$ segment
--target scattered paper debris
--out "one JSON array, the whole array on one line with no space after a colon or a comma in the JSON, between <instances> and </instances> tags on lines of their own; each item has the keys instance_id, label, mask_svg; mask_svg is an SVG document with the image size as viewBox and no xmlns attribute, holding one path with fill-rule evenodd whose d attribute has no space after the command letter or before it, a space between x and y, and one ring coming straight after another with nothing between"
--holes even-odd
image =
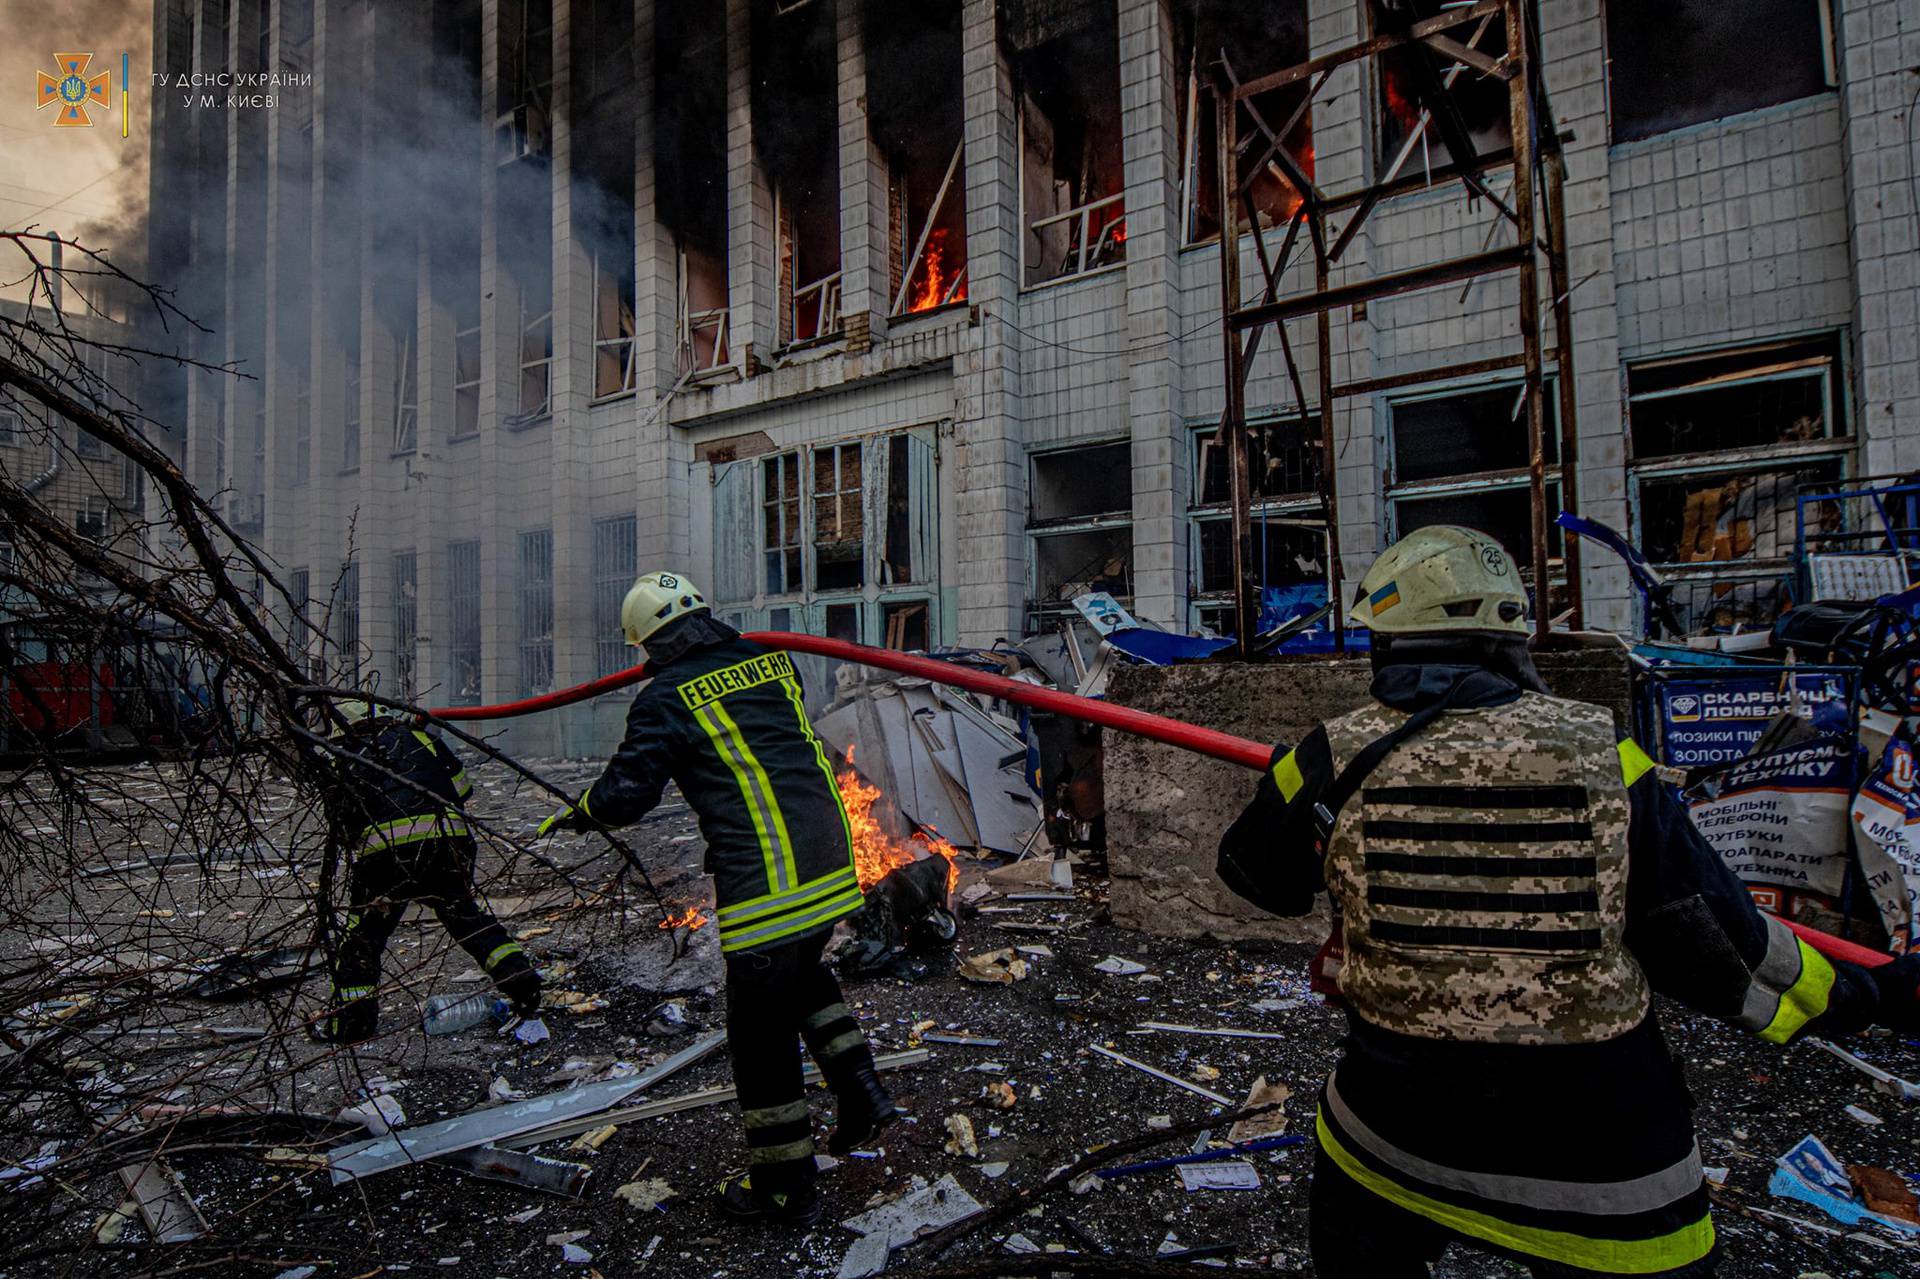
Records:
<instances>
[{"instance_id":1,"label":"scattered paper debris","mask_svg":"<svg viewBox=\"0 0 1920 1279\"><path fill-rule=\"evenodd\" d=\"M1880 1117L1857 1105L1850 1104L1845 1107L1845 1113L1858 1122L1867 1126L1878 1126L1883 1122Z\"/></svg>"},{"instance_id":2,"label":"scattered paper debris","mask_svg":"<svg viewBox=\"0 0 1920 1279\"><path fill-rule=\"evenodd\" d=\"M1768 1190L1773 1196L1798 1200L1813 1205L1835 1220L1847 1225L1871 1221L1908 1234L1920 1233L1920 1225L1872 1210L1854 1198L1854 1183L1847 1170L1818 1138L1808 1135L1776 1160L1776 1167L1768 1182Z\"/></svg>"},{"instance_id":3,"label":"scattered paper debris","mask_svg":"<svg viewBox=\"0 0 1920 1279\"><path fill-rule=\"evenodd\" d=\"M1232 1099L1212 1091L1100 1045L1092 1045L1090 1051L1162 1080L1168 1083L1204 1097L1223 1107L1232 1107Z\"/></svg>"},{"instance_id":4,"label":"scattered paper debris","mask_svg":"<svg viewBox=\"0 0 1920 1279\"><path fill-rule=\"evenodd\" d=\"M1096 971L1113 975L1131 976L1144 973L1148 970L1143 964L1114 955L1109 956L1093 966Z\"/></svg>"},{"instance_id":5,"label":"scattered paper debris","mask_svg":"<svg viewBox=\"0 0 1920 1279\"><path fill-rule=\"evenodd\" d=\"M1216 1068L1205 1063L1193 1063L1190 1073L1193 1079L1200 1082L1212 1082L1218 1080L1221 1072Z\"/></svg>"},{"instance_id":6,"label":"scattered paper debris","mask_svg":"<svg viewBox=\"0 0 1920 1279\"><path fill-rule=\"evenodd\" d=\"M944 1147L948 1153L973 1158L979 1157L979 1150L972 1122L968 1116L956 1113L947 1117L945 1127L950 1136Z\"/></svg>"},{"instance_id":7,"label":"scattered paper debris","mask_svg":"<svg viewBox=\"0 0 1920 1279\"><path fill-rule=\"evenodd\" d=\"M406 1124L407 1116L398 1099L386 1093L377 1093L358 1105L341 1109L336 1116L339 1120L360 1125L375 1135L384 1135Z\"/></svg>"},{"instance_id":8,"label":"scattered paper debris","mask_svg":"<svg viewBox=\"0 0 1920 1279\"><path fill-rule=\"evenodd\" d=\"M666 1199L676 1196L677 1192L664 1178L652 1178L642 1181L635 1181L620 1186L614 1190L614 1197L621 1200L637 1211L649 1211L659 1209Z\"/></svg>"},{"instance_id":9,"label":"scattered paper debris","mask_svg":"<svg viewBox=\"0 0 1920 1279\"><path fill-rule=\"evenodd\" d=\"M902 1197L847 1219L841 1225L861 1235L882 1237L889 1249L902 1246L924 1233L941 1228L972 1216L984 1210L980 1202L960 1186L953 1174L948 1173L931 1185L916 1175L914 1188Z\"/></svg>"},{"instance_id":10,"label":"scattered paper debris","mask_svg":"<svg viewBox=\"0 0 1920 1279\"><path fill-rule=\"evenodd\" d=\"M1244 1160L1224 1160L1226 1161L1183 1164L1178 1166L1177 1170L1184 1189L1189 1192L1205 1190L1257 1190L1261 1186L1257 1171L1251 1163Z\"/></svg>"},{"instance_id":11,"label":"scattered paper debris","mask_svg":"<svg viewBox=\"0 0 1920 1279\"><path fill-rule=\"evenodd\" d=\"M1284 1110L1276 1109L1265 1114L1240 1120L1231 1127L1228 1133L1228 1141L1238 1143L1285 1132L1288 1119ZM1255 1080L1242 1107L1244 1109L1283 1103L1291 1096L1291 1089L1283 1083L1269 1084L1263 1074Z\"/></svg>"},{"instance_id":12,"label":"scattered paper debris","mask_svg":"<svg viewBox=\"0 0 1920 1279\"><path fill-rule=\"evenodd\" d=\"M500 1076L493 1080L488 1090L489 1099L497 1103L527 1098L528 1093L511 1085L504 1077Z\"/></svg>"},{"instance_id":13,"label":"scattered paper debris","mask_svg":"<svg viewBox=\"0 0 1920 1279\"><path fill-rule=\"evenodd\" d=\"M537 1206L508 1216L504 1219L510 1222L523 1225L530 1222L544 1211L544 1206Z\"/></svg>"},{"instance_id":14,"label":"scattered paper debris","mask_svg":"<svg viewBox=\"0 0 1920 1279\"><path fill-rule=\"evenodd\" d=\"M1009 1252L1019 1254L1035 1254L1041 1251L1040 1247L1036 1244L1023 1233L1015 1233L1006 1238L1002 1246Z\"/></svg>"},{"instance_id":15,"label":"scattered paper debris","mask_svg":"<svg viewBox=\"0 0 1920 1279\"><path fill-rule=\"evenodd\" d=\"M1028 971L1026 962L1016 957L1012 948L1004 948L967 957L959 962L958 969L959 975L969 981L991 984L1010 984L1025 979Z\"/></svg>"},{"instance_id":16,"label":"scattered paper debris","mask_svg":"<svg viewBox=\"0 0 1920 1279\"><path fill-rule=\"evenodd\" d=\"M981 1175L991 1180L1002 1176L1010 1169L1010 1163L1003 1161L994 1161L979 1165Z\"/></svg>"}]
</instances>

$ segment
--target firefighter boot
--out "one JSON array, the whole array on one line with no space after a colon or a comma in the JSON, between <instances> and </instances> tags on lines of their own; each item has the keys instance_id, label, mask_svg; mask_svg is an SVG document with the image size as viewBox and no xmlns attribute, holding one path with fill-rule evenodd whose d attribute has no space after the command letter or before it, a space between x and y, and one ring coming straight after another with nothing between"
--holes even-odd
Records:
<instances>
[{"instance_id":1,"label":"firefighter boot","mask_svg":"<svg viewBox=\"0 0 1920 1279\"><path fill-rule=\"evenodd\" d=\"M763 1178L764 1185L755 1185L751 1173L741 1173L721 1183L718 1191L721 1209L730 1216L742 1220L755 1220L778 1225L810 1225L820 1218L823 1205L812 1178Z\"/></svg>"},{"instance_id":2,"label":"firefighter boot","mask_svg":"<svg viewBox=\"0 0 1920 1279\"><path fill-rule=\"evenodd\" d=\"M869 1058L846 1071L845 1077L835 1082L834 1091L838 1113L836 1125L829 1138L829 1151L836 1156L842 1156L864 1144L901 1114L889 1094L881 1083Z\"/></svg>"}]
</instances>

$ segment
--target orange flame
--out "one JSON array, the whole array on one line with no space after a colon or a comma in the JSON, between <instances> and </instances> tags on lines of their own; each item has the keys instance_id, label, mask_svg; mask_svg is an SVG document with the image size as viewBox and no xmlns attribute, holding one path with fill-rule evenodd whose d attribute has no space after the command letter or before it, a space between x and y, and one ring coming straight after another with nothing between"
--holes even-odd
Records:
<instances>
[{"instance_id":1,"label":"orange flame","mask_svg":"<svg viewBox=\"0 0 1920 1279\"><path fill-rule=\"evenodd\" d=\"M670 930L676 928L686 928L689 932L696 931L709 922L709 917L696 906L690 906L677 915L670 915L657 926L662 930Z\"/></svg>"},{"instance_id":2,"label":"orange flame","mask_svg":"<svg viewBox=\"0 0 1920 1279\"><path fill-rule=\"evenodd\" d=\"M893 870L929 855L937 855L947 860L947 889L950 893L958 882L957 849L948 841L926 832L917 832L909 841L896 840L886 832L871 810L883 792L859 776L852 768L854 749L850 743L847 753L848 769L837 772L836 777L851 830L857 879L864 892Z\"/></svg>"},{"instance_id":3,"label":"orange flame","mask_svg":"<svg viewBox=\"0 0 1920 1279\"><path fill-rule=\"evenodd\" d=\"M914 289L909 302L909 312L928 310L942 305L948 288L953 286L953 274L945 269L947 228L941 227L932 232L922 258L923 271L920 284ZM966 299L965 285L961 285L955 291L953 300L957 301Z\"/></svg>"}]
</instances>

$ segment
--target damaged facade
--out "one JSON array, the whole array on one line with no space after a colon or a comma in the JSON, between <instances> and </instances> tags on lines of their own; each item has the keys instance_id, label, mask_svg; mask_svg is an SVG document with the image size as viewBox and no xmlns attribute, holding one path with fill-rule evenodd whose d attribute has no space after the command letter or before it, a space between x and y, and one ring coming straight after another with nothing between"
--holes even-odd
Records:
<instances>
[{"instance_id":1,"label":"damaged facade","mask_svg":"<svg viewBox=\"0 0 1920 1279\"><path fill-rule=\"evenodd\" d=\"M1053 626L1075 592L1103 589L1160 626L1231 625L1225 474L1214 436L1223 405L1212 71L1222 50L1245 80L1366 39L1376 6L1306 0L1258 23L1218 0L935 0L908 7L858 0L735 0L695 7L636 0L445 0L409 7L347 0L160 0L155 70L279 67L313 71L312 89L271 112L186 112L155 95L154 259L214 331L201 355L265 370L262 380L183 379L186 465L326 612L332 655L428 701L502 702L626 666L613 617L636 567L683 565L735 623L908 647L979 644ZM1754 5L1552 0L1539 6L1544 80L1565 139L1581 512L1621 529L1678 578L1690 622L1767 618L1791 569L1795 491L1811 482L1911 470L1920 458L1920 322L1914 311L1913 177L1905 130L1912 52L1889 0L1770 0ZM1405 374L1509 353L1517 339L1511 280L1434 288L1337 314L1325 354L1305 321L1288 323L1308 402L1269 351L1250 370L1256 536L1265 585L1313 588L1328 572L1307 429L1320 359L1340 383L1395 382L1335 406L1341 556L1351 580L1387 542L1424 522L1480 525L1529 560L1526 471L1513 371L1435 384ZM1300 199L1285 162L1330 190L1444 167L1447 150L1404 93L1405 62L1389 56L1336 68L1251 196L1263 225L1284 226ZM1488 219L1454 184L1387 199L1340 261L1332 283L1477 251ZM1462 64L1450 87L1477 148L1505 146L1505 86ZM1633 626L1631 588L1612 560L1589 555L1583 567L1588 625ZM591 754L617 732L623 705L550 716L551 747ZM1297 85L1253 100L1276 126L1297 114ZM431 73L395 84L393 50L416 49ZM1432 0L1378 7L1429 17Z\"/></svg>"}]
</instances>

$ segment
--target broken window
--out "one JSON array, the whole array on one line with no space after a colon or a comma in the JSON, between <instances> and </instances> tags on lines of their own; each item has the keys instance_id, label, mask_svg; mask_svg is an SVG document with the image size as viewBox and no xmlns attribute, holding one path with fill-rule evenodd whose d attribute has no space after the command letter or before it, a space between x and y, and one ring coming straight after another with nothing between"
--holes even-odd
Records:
<instances>
[{"instance_id":1,"label":"broken window","mask_svg":"<svg viewBox=\"0 0 1920 1279\"><path fill-rule=\"evenodd\" d=\"M552 189L548 139L552 97L553 37L551 0L501 0L498 75L501 114L496 121L496 218L499 226L513 229L500 237L500 260L518 287L518 385L510 420L521 425L550 413L552 338Z\"/></svg>"},{"instance_id":2,"label":"broken window","mask_svg":"<svg viewBox=\"0 0 1920 1279\"><path fill-rule=\"evenodd\" d=\"M827 604L823 611L824 633L827 637L849 643L862 643L861 606L856 603Z\"/></svg>"},{"instance_id":3,"label":"broken window","mask_svg":"<svg viewBox=\"0 0 1920 1279\"><path fill-rule=\"evenodd\" d=\"M883 641L885 647L902 651L925 651L928 646L929 626L929 602L925 600L890 602L882 605Z\"/></svg>"},{"instance_id":4,"label":"broken window","mask_svg":"<svg viewBox=\"0 0 1920 1279\"><path fill-rule=\"evenodd\" d=\"M697 373L727 365L731 359L728 339L727 93L725 22L721 13L705 6L654 5L654 124L655 172L674 175L674 180L656 184L655 196L658 221L672 233L677 249L677 356L679 373Z\"/></svg>"},{"instance_id":5,"label":"broken window","mask_svg":"<svg viewBox=\"0 0 1920 1279\"><path fill-rule=\"evenodd\" d=\"M594 628L596 677L613 674L634 664L632 650L626 645L622 631L621 606L637 575L637 520L630 514L594 521L591 566L593 590L592 623Z\"/></svg>"},{"instance_id":6,"label":"broken window","mask_svg":"<svg viewBox=\"0 0 1920 1279\"><path fill-rule=\"evenodd\" d=\"M1033 561L1033 613L1038 617L1069 610L1072 598L1088 591L1104 591L1129 599L1132 593L1133 557L1131 445L1124 441L1037 453L1030 458L1029 527Z\"/></svg>"},{"instance_id":7,"label":"broken window","mask_svg":"<svg viewBox=\"0 0 1920 1279\"><path fill-rule=\"evenodd\" d=\"M552 353L552 315L550 309L535 311L531 304L523 304L521 324L520 359L521 370L519 395L516 416L520 421L528 421L547 415L550 410L550 377ZM545 300L550 303L550 293Z\"/></svg>"},{"instance_id":8,"label":"broken window","mask_svg":"<svg viewBox=\"0 0 1920 1279\"><path fill-rule=\"evenodd\" d=\"M1304 418L1249 423L1249 475L1255 576L1263 591L1319 587L1319 602L1324 602L1326 586L1325 534L1319 519L1320 507L1316 489L1321 457L1319 446L1308 441L1309 423ZM1198 620L1224 636L1237 633L1238 622L1234 607L1233 541L1229 460L1217 426L1196 431L1190 597Z\"/></svg>"},{"instance_id":9,"label":"broken window","mask_svg":"<svg viewBox=\"0 0 1920 1279\"><path fill-rule=\"evenodd\" d=\"M554 637L553 542L551 530L544 528L522 532L518 539L518 624L521 696L534 696L551 690L554 682Z\"/></svg>"},{"instance_id":10,"label":"broken window","mask_svg":"<svg viewBox=\"0 0 1920 1279\"><path fill-rule=\"evenodd\" d=\"M919 312L967 299L961 24L959 0L924 0L908 6L891 0L866 0L862 10L868 111L874 142L884 159L889 221L889 276L885 287L892 314Z\"/></svg>"},{"instance_id":11,"label":"broken window","mask_svg":"<svg viewBox=\"0 0 1920 1279\"><path fill-rule=\"evenodd\" d=\"M1185 0L1180 8L1176 67L1182 166L1181 186L1185 244L1201 243L1218 237L1218 120L1216 95L1210 91L1223 55L1239 81L1292 67L1309 59L1306 5L1277 9L1223 0ZM1251 203L1263 226L1285 225L1302 205L1302 195L1286 168L1291 162L1310 180L1315 172L1311 114L1306 108L1309 79L1260 94L1240 106L1239 137L1252 140L1241 158L1242 179L1252 173ZM1270 135L1284 130L1285 156L1270 147ZM1245 230L1245 207L1239 213Z\"/></svg>"},{"instance_id":12,"label":"broken window","mask_svg":"<svg viewBox=\"0 0 1920 1279\"><path fill-rule=\"evenodd\" d=\"M574 35L573 169L576 179L573 208L576 233L592 258L592 303L594 355L592 398L603 399L633 391L636 385L635 296L635 149L633 97L633 0L581 0L571 12Z\"/></svg>"},{"instance_id":13,"label":"broken window","mask_svg":"<svg viewBox=\"0 0 1920 1279\"><path fill-rule=\"evenodd\" d=\"M633 391L636 385L636 360L633 252L630 241L623 252L596 255L594 266L595 332L595 398L605 398Z\"/></svg>"},{"instance_id":14,"label":"broken window","mask_svg":"<svg viewBox=\"0 0 1920 1279\"><path fill-rule=\"evenodd\" d=\"M410 549L394 553L391 566L391 605L393 620L393 668L397 685L396 696L410 700L417 691L418 589L416 552Z\"/></svg>"},{"instance_id":15,"label":"broken window","mask_svg":"<svg viewBox=\"0 0 1920 1279\"><path fill-rule=\"evenodd\" d=\"M1607 63L1613 142L1626 142L1742 112L1819 94L1835 83L1829 0L1748 0L1736 5L1707 0L1607 0Z\"/></svg>"},{"instance_id":16,"label":"broken window","mask_svg":"<svg viewBox=\"0 0 1920 1279\"><path fill-rule=\"evenodd\" d=\"M1523 568L1532 564L1531 491L1523 383L1509 383L1397 400L1391 404L1391 469L1387 492L1395 538L1420 528L1441 523L1474 528L1498 540ZM1558 464L1557 398L1551 378L1544 385L1544 444L1548 467ZM1559 510L1558 484L1550 476L1547 488L1550 557L1560 555L1561 535L1553 522Z\"/></svg>"},{"instance_id":17,"label":"broken window","mask_svg":"<svg viewBox=\"0 0 1920 1279\"><path fill-rule=\"evenodd\" d=\"M1699 578L1688 624L1768 623L1790 600L1777 586L1793 571L1798 497L1804 489L1842 479L1851 445L1839 407L1839 340L1829 337L1707 355L1645 362L1628 368L1629 434L1638 544L1651 561ZM1744 589L1757 582L1774 584L1763 590Z\"/></svg>"},{"instance_id":18,"label":"broken window","mask_svg":"<svg viewBox=\"0 0 1920 1279\"><path fill-rule=\"evenodd\" d=\"M1030 459L1031 477L1029 524L1036 527L1064 520L1117 515L1131 517L1132 501L1131 446L1126 440L1112 443L1034 454Z\"/></svg>"},{"instance_id":19,"label":"broken window","mask_svg":"<svg viewBox=\"0 0 1920 1279\"><path fill-rule=\"evenodd\" d=\"M418 362L417 325L409 325L397 355L393 451L396 455L416 452L418 437Z\"/></svg>"},{"instance_id":20,"label":"broken window","mask_svg":"<svg viewBox=\"0 0 1920 1279\"><path fill-rule=\"evenodd\" d=\"M88 495L81 502L74 514L73 524L75 533L81 537L96 543L103 543L107 540L109 513L105 499L95 495Z\"/></svg>"},{"instance_id":21,"label":"broken window","mask_svg":"<svg viewBox=\"0 0 1920 1279\"><path fill-rule=\"evenodd\" d=\"M1022 150L1020 167L1024 285L1030 286L1124 261L1126 240L1120 107L1117 8L1111 4L1066 4L1043 0L999 0L1000 29L1012 62Z\"/></svg>"},{"instance_id":22,"label":"broken window","mask_svg":"<svg viewBox=\"0 0 1920 1279\"><path fill-rule=\"evenodd\" d=\"M1419 173L1453 162L1455 140L1469 142L1475 157L1511 148L1509 83L1417 41L1386 50L1376 58L1377 107L1376 156L1380 182L1390 180L1404 172ZM1439 36L1494 60L1504 56L1508 47L1504 17L1495 14L1447 29ZM1374 7L1376 32L1393 32L1454 7L1448 0L1386 0Z\"/></svg>"},{"instance_id":23,"label":"broken window","mask_svg":"<svg viewBox=\"0 0 1920 1279\"><path fill-rule=\"evenodd\" d=\"M16 447L20 442L20 418L16 411L0 411L0 447Z\"/></svg>"},{"instance_id":24,"label":"broken window","mask_svg":"<svg viewBox=\"0 0 1920 1279\"><path fill-rule=\"evenodd\" d=\"M752 127L755 153L772 182L777 251L775 262L779 303L777 344L781 346L828 337L840 330L839 158L838 153L838 57L834 5L818 3L793 8L772 0L752 0L751 48L753 61Z\"/></svg>"},{"instance_id":25,"label":"broken window","mask_svg":"<svg viewBox=\"0 0 1920 1279\"><path fill-rule=\"evenodd\" d=\"M552 88L552 0L501 0L498 11L499 32L498 75L500 113L495 121L496 163L503 168L527 160L544 160L549 153Z\"/></svg>"},{"instance_id":26,"label":"broken window","mask_svg":"<svg viewBox=\"0 0 1920 1279\"><path fill-rule=\"evenodd\" d=\"M880 560L881 585L897 585L926 580L931 573L934 550L928 515L936 503L931 449L923 442L904 432L887 437L883 471L877 478L880 488L875 505L883 513L886 522Z\"/></svg>"},{"instance_id":27,"label":"broken window","mask_svg":"<svg viewBox=\"0 0 1920 1279\"><path fill-rule=\"evenodd\" d=\"M865 533L861 443L816 446L813 450L813 486L815 589L823 591L860 588L864 583Z\"/></svg>"},{"instance_id":28,"label":"broken window","mask_svg":"<svg viewBox=\"0 0 1920 1279\"><path fill-rule=\"evenodd\" d=\"M461 439L477 434L479 427L479 411L481 368L481 335L476 294L472 315L466 314L463 308L455 307L456 323L454 361L454 415L450 439Z\"/></svg>"},{"instance_id":29,"label":"broken window","mask_svg":"<svg viewBox=\"0 0 1920 1279\"><path fill-rule=\"evenodd\" d=\"M796 593L803 589L801 558L801 532L800 455L795 451L762 459L762 548L766 569L765 594L772 595Z\"/></svg>"},{"instance_id":30,"label":"broken window","mask_svg":"<svg viewBox=\"0 0 1920 1279\"><path fill-rule=\"evenodd\" d=\"M449 658L449 697L454 704L479 704L482 692L482 639L481 548L478 540L458 540L448 544Z\"/></svg>"}]
</instances>

